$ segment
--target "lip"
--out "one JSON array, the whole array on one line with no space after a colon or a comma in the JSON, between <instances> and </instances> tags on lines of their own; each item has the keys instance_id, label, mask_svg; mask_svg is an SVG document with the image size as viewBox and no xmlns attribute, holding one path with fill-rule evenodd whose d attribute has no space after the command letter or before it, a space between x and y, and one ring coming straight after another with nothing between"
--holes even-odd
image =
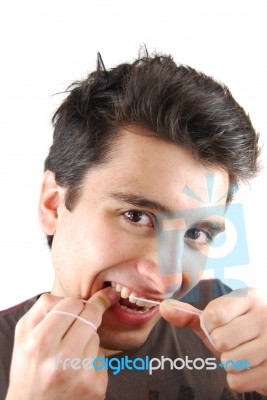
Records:
<instances>
[{"instance_id":1,"label":"lip","mask_svg":"<svg viewBox=\"0 0 267 400\"><path fill-rule=\"evenodd\" d=\"M135 289L134 287L130 287L126 284L124 284L120 282L114 281L121 286L121 288L125 287L126 288L132 293L135 293L137 297L142 297L142 298L154 300L161 301L165 300L165 297L161 295L160 297L159 294L159 293L154 292L144 289Z\"/></svg>"},{"instance_id":2,"label":"lip","mask_svg":"<svg viewBox=\"0 0 267 400\"><path fill-rule=\"evenodd\" d=\"M130 286L127 284L125 284L118 280L110 278L105 278L100 284L100 282L95 286L92 287L91 292L89 298L104 287L104 282L115 282L121 286L121 288L125 287L125 288L129 289L130 292L136 294L136 296L144 298L153 300L162 301L166 299L166 298L163 294L158 291L154 291L147 287L147 288L143 287L139 287L137 290L135 286Z\"/></svg>"},{"instance_id":3,"label":"lip","mask_svg":"<svg viewBox=\"0 0 267 400\"><path fill-rule=\"evenodd\" d=\"M120 324L134 326L134 325L139 326L143 325L150 321L159 311L159 305L154 306L148 310L141 313L135 312L131 312L124 310L116 303L105 312L104 317L105 319L105 313L107 318L111 317ZM100 280L99 280L92 286L91 290L90 297L104 287L104 282L115 282L121 286L128 288L130 292L135 293L139 297L161 301L166 298L161 293L152 290L148 287L146 288L142 287L137 290L135 289L134 285L129 285L125 284L120 280L110 276L106 276Z\"/></svg>"},{"instance_id":4,"label":"lip","mask_svg":"<svg viewBox=\"0 0 267 400\"><path fill-rule=\"evenodd\" d=\"M130 325L141 325L147 323L154 315L158 313L159 305L156 306L146 311L141 313L135 312L129 312L125 310L123 310L118 304L114 304L107 312L108 312L112 313L119 322Z\"/></svg>"}]
</instances>

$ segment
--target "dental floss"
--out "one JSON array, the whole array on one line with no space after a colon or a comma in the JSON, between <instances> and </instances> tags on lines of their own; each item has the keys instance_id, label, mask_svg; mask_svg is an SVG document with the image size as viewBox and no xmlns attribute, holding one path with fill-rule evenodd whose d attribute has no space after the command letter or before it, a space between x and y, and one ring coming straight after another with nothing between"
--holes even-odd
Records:
<instances>
[{"instance_id":1,"label":"dental floss","mask_svg":"<svg viewBox=\"0 0 267 400\"><path fill-rule=\"evenodd\" d=\"M93 331L97 331L97 327L91 322L81 317L71 313L63 311L57 310L51 310L49 314L53 313L56 314L60 314L68 316L70 316L83 322L89 326L95 330Z\"/></svg>"},{"instance_id":2,"label":"dental floss","mask_svg":"<svg viewBox=\"0 0 267 400\"><path fill-rule=\"evenodd\" d=\"M174 304L168 303L169 304L173 306L176 309L180 311L183 311L191 314L200 315L201 313L200 309L199 312L194 311L185 309L181 307L173 305ZM133 296L131 296L131 299L138 300L146 302L157 305L160 305L161 303L161 302L145 299L139 297Z\"/></svg>"},{"instance_id":3,"label":"dental floss","mask_svg":"<svg viewBox=\"0 0 267 400\"><path fill-rule=\"evenodd\" d=\"M199 316L200 322L200 326L202 330L206 336L209 341L216 350L219 351L215 345L205 325L203 318L203 314L201 313Z\"/></svg>"},{"instance_id":4,"label":"dental floss","mask_svg":"<svg viewBox=\"0 0 267 400\"><path fill-rule=\"evenodd\" d=\"M189 314L198 315L200 320L200 326L205 335L209 341L216 350L218 350L215 345L206 327L203 319L203 315L201 310L195 311L189 310L175 305L171 303L167 303L170 305L174 308L178 310ZM89 326L95 331L97 331L97 327L91 322L81 317L71 313L63 311L57 310L51 310L50 313L60 314L68 316L70 316L83 322ZM159 305L161 304L161 302L142 298L141 297L131 296L131 299L143 301L150 303L150 304ZM84 303L88 303L89 301L84 300L80 300Z\"/></svg>"},{"instance_id":5,"label":"dental floss","mask_svg":"<svg viewBox=\"0 0 267 400\"><path fill-rule=\"evenodd\" d=\"M170 305L174 308L178 310L189 314L198 315L200 320L200 326L205 335L209 341L216 350L218 350L215 345L205 325L203 318L203 314L201 310L195 311L186 309L175 305L170 302L171 303L167 303ZM131 299L138 300L150 303L151 304L159 305L162 303L158 301L155 301L134 296L131 296Z\"/></svg>"}]
</instances>

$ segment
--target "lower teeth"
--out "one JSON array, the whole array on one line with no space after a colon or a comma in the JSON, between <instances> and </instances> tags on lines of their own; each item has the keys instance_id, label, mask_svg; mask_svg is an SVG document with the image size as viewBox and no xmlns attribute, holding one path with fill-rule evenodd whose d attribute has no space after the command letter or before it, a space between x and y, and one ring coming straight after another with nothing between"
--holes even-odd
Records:
<instances>
[{"instance_id":1,"label":"lower teeth","mask_svg":"<svg viewBox=\"0 0 267 400\"><path fill-rule=\"evenodd\" d=\"M142 310L138 310L129 308L127 306L121 305L118 301L117 305L122 309L128 312L133 313L143 313L149 310L149 308L143 307L143 309Z\"/></svg>"}]
</instances>

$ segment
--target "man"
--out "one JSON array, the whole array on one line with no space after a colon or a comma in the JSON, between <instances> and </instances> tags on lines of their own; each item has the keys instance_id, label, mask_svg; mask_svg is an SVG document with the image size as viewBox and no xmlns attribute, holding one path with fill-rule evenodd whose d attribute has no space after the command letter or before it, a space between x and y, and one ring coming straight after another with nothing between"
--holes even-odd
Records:
<instances>
[{"instance_id":1,"label":"man","mask_svg":"<svg viewBox=\"0 0 267 400\"><path fill-rule=\"evenodd\" d=\"M224 229L223 215L206 210L224 209L226 200L231 201L233 184L252 177L257 171L258 138L247 115L233 98L227 88L187 66L177 66L169 56L142 57L131 64L124 64L107 71L99 55L97 69L84 80L73 85L68 96L54 115L54 140L46 161L39 208L40 221L52 250L55 279L51 293L39 296L3 313L1 317L1 395L9 400L30 399L213 399L264 399L267 394L267 331L266 327L267 305L254 290L232 292L218 281L204 281L197 286L203 259L207 258L211 243ZM201 200L207 198L206 176L212 177L213 189L208 208ZM170 296L179 299L194 288L184 299L198 300L191 304L163 299ZM141 361L154 359L149 372ZM190 210L189 223L181 216ZM13 352L9 382L8 377L12 348ZM188 195L188 186L194 195ZM160 369L157 359L163 361ZM14 348L13 333L16 325Z\"/></svg>"}]
</instances>

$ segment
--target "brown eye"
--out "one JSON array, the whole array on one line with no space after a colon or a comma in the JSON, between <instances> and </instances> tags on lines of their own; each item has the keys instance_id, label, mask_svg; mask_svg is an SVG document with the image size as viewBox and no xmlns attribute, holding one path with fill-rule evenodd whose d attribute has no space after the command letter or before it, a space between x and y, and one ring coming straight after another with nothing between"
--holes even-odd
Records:
<instances>
[{"instance_id":1,"label":"brown eye","mask_svg":"<svg viewBox=\"0 0 267 400\"><path fill-rule=\"evenodd\" d=\"M153 226L153 223L150 216L148 214L138 210L130 210L126 212L125 211L124 216L125 218L135 224L139 226Z\"/></svg>"},{"instance_id":2,"label":"brown eye","mask_svg":"<svg viewBox=\"0 0 267 400\"><path fill-rule=\"evenodd\" d=\"M196 229L197 228L193 228L191 229L190 229L186 232L185 237L192 241L193 241L197 244L205 244L210 243L212 239L210 234L209 233L202 230Z\"/></svg>"},{"instance_id":3,"label":"brown eye","mask_svg":"<svg viewBox=\"0 0 267 400\"><path fill-rule=\"evenodd\" d=\"M201 233L199 230L196 229L192 229L188 231L187 234L188 237L194 240L196 240L200 237Z\"/></svg>"}]
</instances>

